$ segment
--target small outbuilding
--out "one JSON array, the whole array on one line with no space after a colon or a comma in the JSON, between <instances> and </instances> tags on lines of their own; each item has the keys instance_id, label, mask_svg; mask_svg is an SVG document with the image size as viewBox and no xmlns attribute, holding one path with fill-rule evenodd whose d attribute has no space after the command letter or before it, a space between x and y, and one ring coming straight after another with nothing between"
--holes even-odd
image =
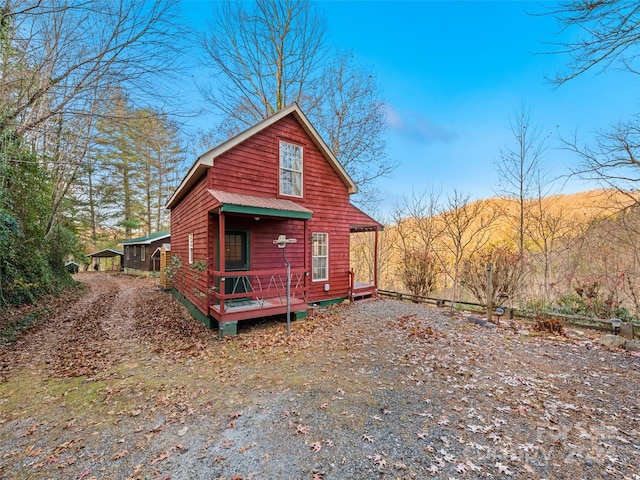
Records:
<instances>
[{"instance_id":1,"label":"small outbuilding","mask_svg":"<svg viewBox=\"0 0 640 480\"><path fill-rule=\"evenodd\" d=\"M101 270L107 270L118 271L121 269L123 256L123 252L119 250L107 248L86 255L91 259L91 268L96 271Z\"/></svg>"},{"instance_id":2,"label":"small outbuilding","mask_svg":"<svg viewBox=\"0 0 640 480\"><path fill-rule=\"evenodd\" d=\"M72 261L68 261L66 262L65 263L65 268L69 273L74 274L78 273L80 266L77 262Z\"/></svg>"},{"instance_id":3,"label":"small outbuilding","mask_svg":"<svg viewBox=\"0 0 640 480\"><path fill-rule=\"evenodd\" d=\"M170 241L170 233L167 229L149 235L128 240L121 242L124 248L124 272L129 274L148 275L154 272L160 272L160 267L159 258L156 254L163 244L168 244Z\"/></svg>"}]
</instances>

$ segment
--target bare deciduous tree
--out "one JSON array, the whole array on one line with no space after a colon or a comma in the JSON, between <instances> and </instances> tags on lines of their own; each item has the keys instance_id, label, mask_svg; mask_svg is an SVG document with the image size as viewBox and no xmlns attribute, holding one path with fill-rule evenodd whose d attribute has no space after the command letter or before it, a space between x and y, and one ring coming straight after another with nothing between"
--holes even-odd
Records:
<instances>
[{"instance_id":1,"label":"bare deciduous tree","mask_svg":"<svg viewBox=\"0 0 640 480\"><path fill-rule=\"evenodd\" d=\"M527 205L536 192L535 188L539 180L544 173L543 157L546 149L545 140L541 127L532 122L530 112L526 105L522 104L519 110L514 116L510 126L514 141L512 146L506 146L500 152L500 159L496 164L497 170L500 177L499 183L500 193L509 203L516 202L517 212L515 216L507 210L505 216L518 232L517 244L520 258L524 258L525 250L525 233L527 226Z\"/></svg>"},{"instance_id":2,"label":"bare deciduous tree","mask_svg":"<svg viewBox=\"0 0 640 480\"><path fill-rule=\"evenodd\" d=\"M640 204L640 200L636 194L640 180L640 120L634 120L620 123L608 132L600 132L595 138L595 143L591 145L580 143L575 135L571 140L563 139L564 148L576 154L581 159L580 164L572 169L572 173L582 178L600 183L605 188L612 188L626 196L634 203Z\"/></svg>"},{"instance_id":3,"label":"bare deciduous tree","mask_svg":"<svg viewBox=\"0 0 640 480\"><path fill-rule=\"evenodd\" d=\"M533 245L530 255L532 266L537 265L542 272L541 285L541 299L544 305L550 300L552 286L558 283L560 279L569 273L557 271L558 261L562 258L563 254L568 252L574 240L580 237L582 230L586 225L578 220L574 219L570 213L551 206L557 197L540 195L532 203L530 211L530 220L528 224L527 235Z\"/></svg>"},{"instance_id":4,"label":"bare deciduous tree","mask_svg":"<svg viewBox=\"0 0 640 480\"><path fill-rule=\"evenodd\" d=\"M153 2L138 2L134 0L86 0L82 2L68 2L60 0L6 0L0 11L0 26L2 49L0 55L0 132L12 132L25 138L40 155L54 178L55 184L47 233L52 230L62 204L92 143L96 119L105 116L106 93L115 86L136 91L136 98L148 98L153 95L173 68L177 52L174 17L174 2L170 0L157 0Z\"/></svg>"},{"instance_id":5,"label":"bare deciduous tree","mask_svg":"<svg viewBox=\"0 0 640 480\"><path fill-rule=\"evenodd\" d=\"M396 248L399 259L399 267L400 277L405 287L414 295L429 295L436 286L437 277L441 270L442 262L438 248L440 236L444 228L443 222L439 218L440 209L439 192L432 188L419 193L413 192L410 197L404 197L396 207L393 213L394 227L397 239Z\"/></svg>"},{"instance_id":6,"label":"bare deciduous tree","mask_svg":"<svg viewBox=\"0 0 640 480\"><path fill-rule=\"evenodd\" d=\"M602 73L614 65L634 74L639 74L638 61L640 54L640 3L629 0L615 0L593 1L569 0L551 8L548 13L556 17L565 32L572 35L572 40L555 43L560 47L556 53L571 55L566 71L557 75L554 82L560 85L590 70L599 69ZM607 131L601 131L596 134L593 142L579 142L576 134L572 139L563 139L565 148L577 155L581 162L572 172L585 179L597 181L605 187L620 192L630 200L621 208L634 210L640 205L636 194L640 180L639 159L640 119L634 118L620 123ZM635 291L633 282L628 286ZM636 251L630 258L638 257ZM623 218L626 212L621 211Z\"/></svg>"},{"instance_id":7,"label":"bare deciduous tree","mask_svg":"<svg viewBox=\"0 0 640 480\"><path fill-rule=\"evenodd\" d=\"M307 114L313 113L319 99L313 90L321 72L324 59L324 40L326 28L324 21L316 12L314 5L307 1L282 0L278 1L262 0L255 2L255 10L240 2L224 1L215 5L208 33L202 41L206 54L205 65L211 69L215 83L201 87L201 92L207 101L226 117L228 133L234 133L252 125L296 101Z\"/></svg>"},{"instance_id":8,"label":"bare deciduous tree","mask_svg":"<svg viewBox=\"0 0 640 480\"><path fill-rule=\"evenodd\" d=\"M548 14L555 16L565 30L576 32L573 39L560 44L559 53L571 54L572 60L568 65L568 72L560 74L555 78L556 84L562 84L597 66L603 71L617 63L631 73L640 73L637 67L637 63L640 52L640 4L634 1L622 0L590 1L571 0L563 2L557 7L551 9ZM581 144L575 135L572 139L563 140L565 148L579 156L581 164L573 169L573 173L586 179L599 181L607 188L613 188L632 197L640 179L638 171L638 153L640 137L639 118L617 124L608 132L601 131L596 135L594 144Z\"/></svg>"},{"instance_id":9,"label":"bare deciduous tree","mask_svg":"<svg viewBox=\"0 0 640 480\"><path fill-rule=\"evenodd\" d=\"M322 78L325 92L312 113L314 124L333 152L360 188L359 202L375 200L376 192L372 184L375 179L388 174L398 165L387 156L387 145L383 135L386 128L385 106L380 96L377 82L368 69L353 66L353 55L348 53L339 56L325 68Z\"/></svg>"},{"instance_id":10,"label":"bare deciduous tree","mask_svg":"<svg viewBox=\"0 0 640 480\"><path fill-rule=\"evenodd\" d=\"M615 63L619 63L630 72L637 73L638 47L640 43L640 4L633 0L603 0L599 1L569 0L549 9L548 14L555 16L564 31L577 31L574 40L556 44L559 48L558 53L569 54L572 59L568 65L568 71L557 75L554 81L557 84L562 84L593 68L599 68L603 71Z\"/></svg>"},{"instance_id":11,"label":"bare deciduous tree","mask_svg":"<svg viewBox=\"0 0 640 480\"><path fill-rule=\"evenodd\" d=\"M465 286L480 303L487 304L487 265L492 264L492 305L500 305L517 294L522 286L525 273L525 269L517 250L507 244L501 245L491 245L463 261L461 271L461 278Z\"/></svg>"},{"instance_id":12,"label":"bare deciduous tree","mask_svg":"<svg viewBox=\"0 0 640 480\"><path fill-rule=\"evenodd\" d=\"M174 67L176 55L174 14L172 1L138 2L134 0L88 0L81 2L66 2L55 0L8 0L0 11L0 23L10 25L7 42L12 45L11 54L1 56L3 62L0 88L5 110L0 118L0 131L10 127L19 134L36 131L48 120L59 115L96 115L95 102L100 92L116 85L138 91L138 95L154 93L166 74Z\"/></svg>"},{"instance_id":13,"label":"bare deciduous tree","mask_svg":"<svg viewBox=\"0 0 640 480\"><path fill-rule=\"evenodd\" d=\"M444 239L444 247L451 256L451 262L446 262L453 267L450 276L453 281L453 288L452 297L455 301L458 292L461 263L465 257L470 257L487 245L491 237L495 223L500 214L496 209L491 207L485 202L471 202L468 195L463 195L455 191L448 197L447 204L440 215L444 226L442 235Z\"/></svg>"},{"instance_id":14,"label":"bare deciduous tree","mask_svg":"<svg viewBox=\"0 0 640 480\"><path fill-rule=\"evenodd\" d=\"M309 117L321 136L361 189L360 201L369 200L374 196L372 181L394 169L396 164L389 159L383 134L386 127L385 109L374 77L367 69L355 67L351 54L335 54L325 46L325 20L310 1L276 0L259 0L254 3L222 2L215 5L210 30L203 40L205 55L205 66L211 69L212 83L200 87L201 94L222 118L210 140L217 142L222 141L295 102Z\"/></svg>"}]
</instances>

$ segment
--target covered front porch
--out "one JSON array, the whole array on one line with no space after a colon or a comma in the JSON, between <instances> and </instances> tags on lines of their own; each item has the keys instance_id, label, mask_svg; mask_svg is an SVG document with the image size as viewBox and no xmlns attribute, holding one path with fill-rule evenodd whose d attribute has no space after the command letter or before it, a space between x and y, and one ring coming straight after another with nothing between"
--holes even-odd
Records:
<instances>
[{"instance_id":1,"label":"covered front porch","mask_svg":"<svg viewBox=\"0 0 640 480\"><path fill-rule=\"evenodd\" d=\"M310 314L316 306L349 299L353 301L377 298L378 257L378 233L382 226L351 204L346 212L349 223L338 228L325 224L313 224L312 211L288 199L255 196L222 191L208 190L215 200L215 204L209 212L209 259L207 267L207 315L217 323L220 335L237 333L237 322L245 320L286 314L288 310L293 318L303 318ZM364 274L349 269L349 257L343 253L348 251L352 234L366 235L370 244L371 268ZM322 261L323 255L327 264L315 265L318 258ZM287 295L287 282L290 278L290 295ZM279 242L279 238L287 238L284 245ZM328 245L334 245L331 254Z\"/></svg>"},{"instance_id":2,"label":"covered front porch","mask_svg":"<svg viewBox=\"0 0 640 480\"><path fill-rule=\"evenodd\" d=\"M309 308L307 300L309 269L307 262L309 245L305 240L308 236L307 220L311 218L312 212L292 201L219 191L209 190L217 205L210 213L209 238L210 246L208 314L218 325L220 335L236 333L238 321L286 314L288 309L297 318L305 317ZM281 235L285 235L293 242L282 250L273 242ZM287 262L290 267L290 296L287 295Z\"/></svg>"}]
</instances>

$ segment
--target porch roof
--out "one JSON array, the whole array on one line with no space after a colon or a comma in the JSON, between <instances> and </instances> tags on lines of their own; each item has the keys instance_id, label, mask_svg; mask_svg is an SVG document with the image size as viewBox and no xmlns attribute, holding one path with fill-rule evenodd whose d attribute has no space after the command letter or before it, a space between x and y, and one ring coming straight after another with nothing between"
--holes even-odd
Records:
<instances>
[{"instance_id":1,"label":"porch roof","mask_svg":"<svg viewBox=\"0 0 640 480\"><path fill-rule=\"evenodd\" d=\"M350 209L349 214L350 233L377 231L381 231L384 229L383 225L376 221L357 207L352 204L349 204Z\"/></svg>"},{"instance_id":2,"label":"porch roof","mask_svg":"<svg viewBox=\"0 0 640 480\"><path fill-rule=\"evenodd\" d=\"M310 219L312 216L312 211L290 200L277 198L256 196L209 189L208 192L213 196L216 201L215 207L226 213L239 213L253 215L274 216L279 217L301 219Z\"/></svg>"},{"instance_id":3,"label":"porch roof","mask_svg":"<svg viewBox=\"0 0 640 480\"><path fill-rule=\"evenodd\" d=\"M110 258L118 256L123 256L123 252L119 250L107 248L108 249L104 249L94 252L90 253L86 255L87 257L104 258Z\"/></svg>"}]
</instances>

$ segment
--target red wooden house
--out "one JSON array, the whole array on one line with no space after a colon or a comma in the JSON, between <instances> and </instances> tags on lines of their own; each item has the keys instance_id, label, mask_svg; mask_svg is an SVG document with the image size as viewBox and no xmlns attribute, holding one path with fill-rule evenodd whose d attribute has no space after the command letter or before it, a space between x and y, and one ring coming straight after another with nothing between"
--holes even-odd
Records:
<instances>
[{"instance_id":1,"label":"red wooden house","mask_svg":"<svg viewBox=\"0 0 640 480\"><path fill-rule=\"evenodd\" d=\"M237 332L237 322L246 319L282 314L286 312L286 261L291 264L291 311L300 319L316 306L351 298L376 296L376 286L355 283L349 264L350 232L375 231L376 259L378 232L382 226L350 203L349 198L358 188L295 103L199 157L169 201L167 207L171 212L171 239L174 268L173 290L195 316L211 326L214 319L221 335ZM281 249L273 242L283 235L296 241Z\"/></svg>"}]
</instances>

